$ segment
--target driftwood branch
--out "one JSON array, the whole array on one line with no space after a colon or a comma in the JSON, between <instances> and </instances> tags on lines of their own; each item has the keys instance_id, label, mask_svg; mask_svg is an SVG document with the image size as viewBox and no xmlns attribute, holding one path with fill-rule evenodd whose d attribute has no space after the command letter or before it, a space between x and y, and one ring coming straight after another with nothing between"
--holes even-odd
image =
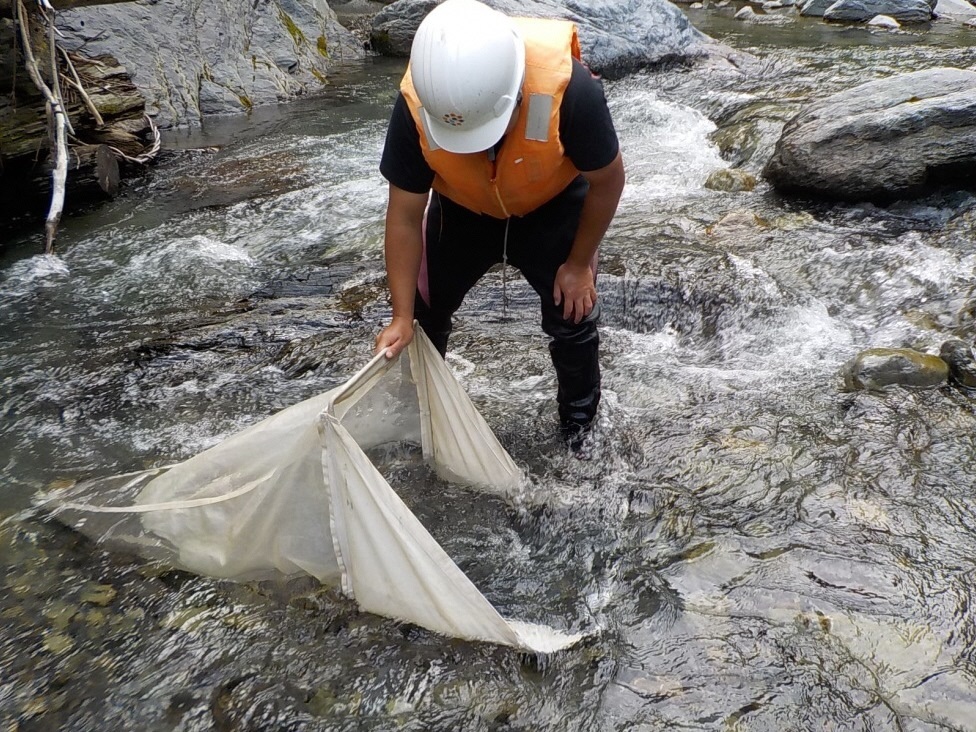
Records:
<instances>
[{"instance_id":1,"label":"driftwood branch","mask_svg":"<svg viewBox=\"0 0 976 732\"><path fill-rule=\"evenodd\" d=\"M71 85L79 94L95 121L96 125L100 127L104 125L104 120L85 89L81 81L69 54L65 49L61 48L61 52L72 75L73 80L68 80Z\"/></svg>"},{"instance_id":2,"label":"driftwood branch","mask_svg":"<svg viewBox=\"0 0 976 732\"><path fill-rule=\"evenodd\" d=\"M153 143L150 148L141 154L135 157L127 155L116 147L108 146L118 157L130 162L140 164L145 164L153 160L160 149L161 145L161 139L159 130L149 115L144 115L144 118L148 124L153 135Z\"/></svg>"},{"instance_id":3,"label":"driftwood branch","mask_svg":"<svg viewBox=\"0 0 976 732\"><path fill-rule=\"evenodd\" d=\"M45 224L45 253L50 254L54 252L54 240L63 210L68 166L66 138L67 134L66 125L66 116L59 107L54 113L54 118L56 146L56 161L52 177L52 197L51 206Z\"/></svg>"},{"instance_id":4,"label":"driftwood branch","mask_svg":"<svg viewBox=\"0 0 976 732\"><path fill-rule=\"evenodd\" d=\"M68 161L67 146L67 116L61 98L46 84L41 75L34 55L30 37L27 14L22 0L16 0L19 26L25 54L25 65L32 80L37 88L45 98L50 117L53 121L53 144L55 163L52 175L52 199L45 226L46 233L45 252L52 253L54 248L54 238L63 210ZM50 40L53 49L54 40L53 22L50 22ZM53 71L56 85L57 67ZM56 54L52 49L52 59L56 60Z\"/></svg>"},{"instance_id":5,"label":"driftwood branch","mask_svg":"<svg viewBox=\"0 0 976 732\"><path fill-rule=\"evenodd\" d=\"M58 61L57 46L55 34L56 29L53 17L48 17L46 12L41 12L48 26L48 42L50 59L50 70L52 90L54 97L58 100L63 110L63 96L60 84L60 75L58 65ZM75 133L71 122L66 113L64 114L67 128L69 134L74 135Z\"/></svg>"}]
</instances>

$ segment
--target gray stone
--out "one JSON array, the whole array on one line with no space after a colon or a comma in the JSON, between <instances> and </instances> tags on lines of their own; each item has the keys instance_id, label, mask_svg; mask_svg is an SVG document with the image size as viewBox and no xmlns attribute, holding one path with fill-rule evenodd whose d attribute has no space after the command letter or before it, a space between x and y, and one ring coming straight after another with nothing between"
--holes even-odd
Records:
<instances>
[{"instance_id":1,"label":"gray stone","mask_svg":"<svg viewBox=\"0 0 976 732\"><path fill-rule=\"evenodd\" d=\"M952 381L966 388L976 388L976 361L971 345L961 340L953 339L943 343L940 350L940 357L948 364L950 377Z\"/></svg>"},{"instance_id":2,"label":"gray stone","mask_svg":"<svg viewBox=\"0 0 976 732\"><path fill-rule=\"evenodd\" d=\"M822 17L827 9L834 4L837 0L808 0L799 6L801 16L818 17Z\"/></svg>"},{"instance_id":3,"label":"gray stone","mask_svg":"<svg viewBox=\"0 0 976 732\"><path fill-rule=\"evenodd\" d=\"M886 15L904 23L923 23L932 20L932 7L927 0L839 0L826 9L823 16L826 20L837 21L864 22L878 15Z\"/></svg>"},{"instance_id":4,"label":"gray stone","mask_svg":"<svg viewBox=\"0 0 976 732\"><path fill-rule=\"evenodd\" d=\"M387 7L373 18L371 34L371 47L380 54L397 57L409 57L413 37L421 22L431 10L439 4L439 0L401 0L401 2Z\"/></svg>"},{"instance_id":5,"label":"gray stone","mask_svg":"<svg viewBox=\"0 0 976 732\"><path fill-rule=\"evenodd\" d=\"M805 108L786 125L762 174L779 190L805 193L843 200L888 200L918 196L943 186L966 188L976 184L976 72L952 68L937 68L875 80L834 95Z\"/></svg>"},{"instance_id":6,"label":"gray stone","mask_svg":"<svg viewBox=\"0 0 976 732\"><path fill-rule=\"evenodd\" d=\"M226 87L217 84L204 78L200 83L198 103L200 114L205 115L237 114L246 109L240 96Z\"/></svg>"},{"instance_id":7,"label":"gray stone","mask_svg":"<svg viewBox=\"0 0 976 732\"><path fill-rule=\"evenodd\" d=\"M934 9L935 17L946 17L958 19L967 19L976 16L976 7L967 0L937 0Z\"/></svg>"},{"instance_id":8,"label":"gray stone","mask_svg":"<svg viewBox=\"0 0 976 732\"><path fill-rule=\"evenodd\" d=\"M734 18L748 23L778 25L779 24L785 24L791 22L790 16L776 13L756 13L750 6L744 6L735 14Z\"/></svg>"},{"instance_id":9,"label":"gray stone","mask_svg":"<svg viewBox=\"0 0 976 732\"><path fill-rule=\"evenodd\" d=\"M911 349L875 348L860 352L848 366L844 375L846 388L853 390L879 390L889 386L897 385L922 388L939 386L946 382L949 372L949 365L938 356L922 353Z\"/></svg>"},{"instance_id":10,"label":"gray stone","mask_svg":"<svg viewBox=\"0 0 976 732\"><path fill-rule=\"evenodd\" d=\"M204 114L244 111L254 106L285 101L321 88L334 68L346 62L359 62L365 57L361 44L335 20L335 15L323 0L201 0L192 4L177 0L139 0L133 2L63 10L58 13L58 26L64 35L63 45L71 50L82 48L87 56L108 54L120 59L147 100L147 108L161 127L198 123Z\"/></svg>"},{"instance_id":11,"label":"gray stone","mask_svg":"<svg viewBox=\"0 0 976 732\"><path fill-rule=\"evenodd\" d=\"M487 4L510 15L572 19L578 26L582 56L593 71L607 78L619 78L633 72L665 63L722 58L737 67L750 64L752 57L719 44L693 27L684 14L675 5L663 0L525 0L487 0ZM429 11L439 3L435 0L399 0L379 13L373 20L371 42L374 50L387 55L407 57L416 28Z\"/></svg>"},{"instance_id":12,"label":"gray stone","mask_svg":"<svg viewBox=\"0 0 976 732\"><path fill-rule=\"evenodd\" d=\"M734 192L751 191L755 188L756 180L754 176L746 171L739 169L721 169L713 172L709 175L704 185L708 189L726 192Z\"/></svg>"},{"instance_id":13,"label":"gray stone","mask_svg":"<svg viewBox=\"0 0 976 732\"><path fill-rule=\"evenodd\" d=\"M737 210L724 215L720 220L706 228L707 235L718 240L735 240L742 235L768 228L768 223L751 211L745 210Z\"/></svg>"}]
</instances>

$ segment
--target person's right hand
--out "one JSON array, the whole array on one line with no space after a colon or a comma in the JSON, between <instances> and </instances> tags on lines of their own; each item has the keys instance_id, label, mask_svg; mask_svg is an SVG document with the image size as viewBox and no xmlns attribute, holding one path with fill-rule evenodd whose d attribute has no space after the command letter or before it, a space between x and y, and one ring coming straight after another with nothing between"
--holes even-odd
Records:
<instances>
[{"instance_id":1,"label":"person's right hand","mask_svg":"<svg viewBox=\"0 0 976 732\"><path fill-rule=\"evenodd\" d=\"M375 341L374 355L384 350L388 359L395 358L403 349L407 347L414 337L414 329L413 318L394 317L391 323L378 334Z\"/></svg>"}]
</instances>

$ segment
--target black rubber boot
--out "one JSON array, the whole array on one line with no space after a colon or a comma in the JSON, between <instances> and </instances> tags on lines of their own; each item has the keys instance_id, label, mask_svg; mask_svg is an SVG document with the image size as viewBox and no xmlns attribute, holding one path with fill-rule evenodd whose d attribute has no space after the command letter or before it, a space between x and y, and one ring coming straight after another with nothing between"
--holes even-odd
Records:
<instances>
[{"instance_id":1,"label":"black rubber boot","mask_svg":"<svg viewBox=\"0 0 976 732\"><path fill-rule=\"evenodd\" d=\"M583 323L547 328L547 332L554 337L549 347L558 382L557 400L561 435L571 448L578 450L589 433L597 413L601 392L601 376L599 364L599 337L594 314Z\"/></svg>"}]
</instances>

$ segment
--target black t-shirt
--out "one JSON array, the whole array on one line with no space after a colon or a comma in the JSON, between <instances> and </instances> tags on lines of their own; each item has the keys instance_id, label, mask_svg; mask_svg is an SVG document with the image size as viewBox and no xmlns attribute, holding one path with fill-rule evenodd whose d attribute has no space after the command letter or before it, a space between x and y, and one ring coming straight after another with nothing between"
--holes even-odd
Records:
<instances>
[{"instance_id":1,"label":"black t-shirt","mask_svg":"<svg viewBox=\"0 0 976 732\"><path fill-rule=\"evenodd\" d=\"M600 81L592 76L585 66L574 59L572 75L560 105L559 135L566 155L579 171L593 171L610 164L617 155L619 144ZM402 94L397 97L391 117L380 165L380 172L390 183L408 192L424 193L430 190L435 175L423 155L418 130Z\"/></svg>"}]
</instances>

